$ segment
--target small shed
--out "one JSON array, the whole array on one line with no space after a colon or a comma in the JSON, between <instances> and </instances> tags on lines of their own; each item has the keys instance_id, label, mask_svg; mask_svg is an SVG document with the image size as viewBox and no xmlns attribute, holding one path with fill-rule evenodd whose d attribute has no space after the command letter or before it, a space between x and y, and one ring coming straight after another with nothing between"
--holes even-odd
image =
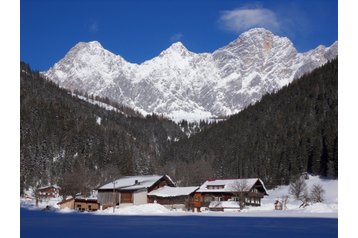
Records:
<instances>
[{"instance_id":1,"label":"small shed","mask_svg":"<svg viewBox=\"0 0 358 238\"><path fill-rule=\"evenodd\" d=\"M195 192L199 187L198 186L184 187L173 187L165 186L158 189L154 190L149 193L148 194L148 203L152 203L156 202L170 209L190 209L191 207L191 203L193 195Z\"/></svg>"},{"instance_id":2,"label":"small shed","mask_svg":"<svg viewBox=\"0 0 358 238\"><path fill-rule=\"evenodd\" d=\"M282 202L281 202L278 200L276 200L274 204L275 210L283 210L283 206Z\"/></svg>"},{"instance_id":3,"label":"small shed","mask_svg":"<svg viewBox=\"0 0 358 238\"><path fill-rule=\"evenodd\" d=\"M70 197L56 204L59 205L60 209L66 209L64 208L72 209L80 211L95 211L99 210L100 206L97 200L97 198L93 197L89 197L79 196L75 198L71 197Z\"/></svg>"},{"instance_id":4,"label":"small shed","mask_svg":"<svg viewBox=\"0 0 358 238\"><path fill-rule=\"evenodd\" d=\"M74 206L75 210L82 211L96 211L100 209L100 205L97 200L97 198L89 197L76 197L74 201Z\"/></svg>"},{"instance_id":5,"label":"small shed","mask_svg":"<svg viewBox=\"0 0 358 238\"><path fill-rule=\"evenodd\" d=\"M74 203L75 199L73 197L69 197L67 198L62 201L56 204L61 208L59 209L65 209L65 208L73 210L74 208Z\"/></svg>"}]
</instances>

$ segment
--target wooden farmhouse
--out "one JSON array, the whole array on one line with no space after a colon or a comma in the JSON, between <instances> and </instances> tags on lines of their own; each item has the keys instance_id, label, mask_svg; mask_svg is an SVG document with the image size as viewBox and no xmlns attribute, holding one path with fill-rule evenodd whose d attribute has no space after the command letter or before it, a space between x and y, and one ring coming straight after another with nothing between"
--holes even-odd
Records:
<instances>
[{"instance_id":1,"label":"wooden farmhouse","mask_svg":"<svg viewBox=\"0 0 358 238\"><path fill-rule=\"evenodd\" d=\"M51 186L46 186L38 188L36 191L36 197L40 199L46 199L55 198L59 196L59 193L60 187L56 185L49 185Z\"/></svg>"},{"instance_id":2,"label":"wooden farmhouse","mask_svg":"<svg viewBox=\"0 0 358 238\"><path fill-rule=\"evenodd\" d=\"M193 207L200 211L201 208L207 208L214 211L238 210L244 206L261 206L261 199L265 196L263 195L268 195L267 191L261 179L257 178L251 178L249 179L212 179L205 181L195 193L193 199Z\"/></svg>"},{"instance_id":3,"label":"wooden farmhouse","mask_svg":"<svg viewBox=\"0 0 358 238\"><path fill-rule=\"evenodd\" d=\"M65 208L73 210L75 208L74 203L74 199L75 198L72 197L68 198L56 204L61 208L59 209L65 209Z\"/></svg>"},{"instance_id":4,"label":"wooden farmhouse","mask_svg":"<svg viewBox=\"0 0 358 238\"><path fill-rule=\"evenodd\" d=\"M169 209L183 209L187 210L190 209L193 196L195 192L199 187L196 186L192 187L175 187L166 186L153 190L149 193L148 194L148 202L151 203L158 203L164 206Z\"/></svg>"},{"instance_id":5,"label":"wooden farmhouse","mask_svg":"<svg viewBox=\"0 0 358 238\"><path fill-rule=\"evenodd\" d=\"M119 179L110 183L104 185L98 188L98 192L97 197L99 202L103 209L116 205L126 204L127 205L135 205L144 204L148 203L148 193L161 187L167 186L170 187L176 186L169 176L165 175L144 175L142 176L126 176Z\"/></svg>"},{"instance_id":6,"label":"wooden farmhouse","mask_svg":"<svg viewBox=\"0 0 358 238\"><path fill-rule=\"evenodd\" d=\"M72 209L80 211L96 211L100 209L100 204L98 203L96 198L92 197L88 197L78 196L80 197L73 198L71 197L65 200L58 203L56 204L59 205L60 209L69 208L67 209Z\"/></svg>"}]
</instances>

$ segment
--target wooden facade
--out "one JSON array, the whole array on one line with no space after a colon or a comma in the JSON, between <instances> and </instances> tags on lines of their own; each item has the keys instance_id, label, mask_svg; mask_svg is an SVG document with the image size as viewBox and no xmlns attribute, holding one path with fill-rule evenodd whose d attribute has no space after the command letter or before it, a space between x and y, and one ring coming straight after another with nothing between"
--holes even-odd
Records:
<instances>
[{"instance_id":1,"label":"wooden facade","mask_svg":"<svg viewBox=\"0 0 358 238\"><path fill-rule=\"evenodd\" d=\"M61 210L62 209L66 209L64 208L72 209L80 211L96 211L100 209L100 205L95 198L84 198L80 197L82 198L73 198L67 199L56 204L58 204Z\"/></svg>"},{"instance_id":2,"label":"wooden facade","mask_svg":"<svg viewBox=\"0 0 358 238\"><path fill-rule=\"evenodd\" d=\"M59 196L59 189L61 189L57 186L46 186L48 187L43 187L36 190L36 194L37 198L42 199L55 198Z\"/></svg>"},{"instance_id":3,"label":"wooden facade","mask_svg":"<svg viewBox=\"0 0 358 238\"><path fill-rule=\"evenodd\" d=\"M122 203L133 203L133 191L123 191L121 192L120 193L121 198L120 201Z\"/></svg>"},{"instance_id":4,"label":"wooden facade","mask_svg":"<svg viewBox=\"0 0 358 238\"><path fill-rule=\"evenodd\" d=\"M59 205L60 209L64 209L67 208L73 210L75 208L74 203L74 198L69 198L71 199L67 199L56 204Z\"/></svg>"},{"instance_id":5,"label":"wooden facade","mask_svg":"<svg viewBox=\"0 0 358 238\"><path fill-rule=\"evenodd\" d=\"M97 199L92 199L80 198L76 198L74 201L74 206L75 210L82 211L96 211L100 209L100 205L97 201Z\"/></svg>"},{"instance_id":6,"label":"wooden facade","mask_svg":"<svg viewBox=\"0 0 358 238\"><path fill-rule=\"evenodd\" d=\"M261 199L268 194L261 180L257 179L255 183L245 191L236 191L228 189L224 189L225 185L207 185L205 191L199 189L194 195L192 201L194 209L195 207L199 211L201 207L209 207L210 203L214 201L235 201L240 202L240 200L244 200L244 206L261 206ZM217 208L213 208L210 210L216 210L221 211L225 210L221 207Z\"/></svg>"},{"instance_id":7,"label":"wooden facade","mask_svg":"<svg viewBox=\"0 0 358 238\"><path fill-rule=\"evenodd\" d=\"M102 207L103 210L114 205L125 204L131 203L132 204L141 204L148 203L147 193L157 189L164 186L168 186L175 187L174 183L165 175L158 178L159 179L149 186L145 186L141 187L139 181L133 181L133 186L114 188L110 189L110 188L103 189L99 188L98 191L98 201ZM143 197L143 193L145 193L145 199L141 198ZM141 192L142 196L139 195Z\"/></svg>"},{"instance_id":8,"label":"wooden facade","mask_svg":"<svg viewBox=\"0 0 358 238\"><path fill-rule=\"evenodd\" d=\"M191 205L192 196L186 196L168 197L163 197L151 196L149 197L148 198L148 203L157 203L163 205L170 206L174 207L175 205L182 204L184 208L189 209L190 209Z\"/></svg>"}]
</instances>

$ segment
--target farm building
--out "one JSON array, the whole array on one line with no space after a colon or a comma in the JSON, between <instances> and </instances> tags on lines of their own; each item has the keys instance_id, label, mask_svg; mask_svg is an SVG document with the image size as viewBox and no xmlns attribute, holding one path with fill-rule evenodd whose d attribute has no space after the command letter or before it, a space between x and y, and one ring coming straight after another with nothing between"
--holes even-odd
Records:
<instances>
[{"instance_id":1,"label":"farm building","mask_svg":"<svg viewBox=\"0 0 358 238\"><path fill-rule=\"evenodd\" d=\"M136 205L148 203L148 199L147 195L152 191L161 187L165 186L174 187L175 185L169 176L165 175L144 175L142 176L126 176L102 186L97 189L98 191L97 198L103 209L114 205L127 204L131 204Z\"/></svg>"},{"instance_id":2,"label":"farm building","mask_svg":"<svg viewBox=\"0 0 358 238\"><path fill-rule=\"evenodd\" d=\"M96 211L100 209L100 205L97 200L96 198L90 197L76 197L74 201L74 204L75 210L84 211Z\"/></svg>"},{"instance_id":3,"label":"farm building","mask_svg":"<svg viewBox=\"0 0 358 238\"><path fill-rule=\"evenodd\" d=\"M46 199L55 198L59 196L60 187L56 185L49 185L51 186L47 186L41 187L36 190L36 194L37 198L42 199Z\"/></svg>"},{"instance_id":4,"label":"farm building","mask_svg":"<svg viewBox=\"0 0 358 238\"><path fill-rule=\"evenodd\" d=\"M75 198L71 197L70 197L56 204L59 205L60 209L68 208L70 209L74 209L80 211L94 211L99 210L100 206L96 198L92 197L87 197L79 196Z\"/></svg>"},{"instance_id":5,"label":"farm building","mask_svg":"<svg viewBox=\"0 0 358 238\"><path fill-rule=\"evenodd\" d=\"M70 197L62 201L57 203L57 205L61 208L59 209L63 209L67 208L70 209L74 209L74 198L72 197Z\"/></svg>"},{"instance_id":6,"label":"farm building","mask_svg":"<svg viewBox=\"0 0 358 238\"><path fill-rule=\"evenodd\" d=\"M232 209L236 209L247 205L252 206L261 206L261 199L265 196L263 195L268 195L267 191L261 179L257 178L252 178L250 179L212 179L205 181L195 193L193 199L194 208L195 206L199 211L201 207L206 207L210 209L210 210L221 211Z\"/></svg>"},{"instance_id":7,"label":"farm building","mask_svg":"<svg viewBox=\"0 0 358 238\"><path fill-rule=\"evenodd\" d=\"M156 202L170 209L188 209L191 207L191 203L194 192L200 187L195 186L193 187L173 187L165 186L160 188L159 188L148 193L148 202L150 203L154 203Z\"/></svg>"}]
</instances>

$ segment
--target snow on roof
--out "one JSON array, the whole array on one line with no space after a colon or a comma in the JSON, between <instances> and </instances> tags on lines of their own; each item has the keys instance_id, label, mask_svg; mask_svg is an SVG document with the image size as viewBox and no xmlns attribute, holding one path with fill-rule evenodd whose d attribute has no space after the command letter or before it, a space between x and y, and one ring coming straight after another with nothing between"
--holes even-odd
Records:
<instances>
[{"instance_id":1,"label":"snow on roof","mask_svg":"<svg viewBox=\"0 0 358 238\"><path fill-rule=\"evenodd\" d=\"M47 186L43 186L38 188L37 190L40 190L50 188L60 189L60 187L56 185L49 185Z\"/></svg>"},{"instance_id":2,"label":"snow on roof","mask_svg":"<svg viewBox=\"0 0 358 238\"><path fill-rule=\"evenodd\" d=\"M167 197L185 196L189 195L194 192L199 188L198 186L188 187L173 187L165 186L160 188L159 188L150 192L148 195L148 196Z\"/></svg>"},{"instance_id":3,"label":"snow on roof","mask_svg":"<svg viewBox=\"0 0 358 238\"><path fill-rule=\"evenodd\" d=\"M258 180L259 180L267 194L267 191L261 179L257 178L250 178L248 179L218 179L208 180L203 183L197 191L198 192L237 192L237 188L238 184L245 184L245 189L242 190L248 192L255 184Z\"/></svg>"},{"instance_id":4,"label":"snow on roof","mask_svg":"<svg viewBox=\"0 0 358 238\"><path fill-rule=\"evenodd\" d=\"M116 188L114 189L129 190L136 190L150 187L164 176L162 175L143 175L141 176L126 176L114 181L104 185L99 188L100 189L111 189ZM168 177L167 175L168 179L171 179Z\"/></svg>"}]
</instances>

